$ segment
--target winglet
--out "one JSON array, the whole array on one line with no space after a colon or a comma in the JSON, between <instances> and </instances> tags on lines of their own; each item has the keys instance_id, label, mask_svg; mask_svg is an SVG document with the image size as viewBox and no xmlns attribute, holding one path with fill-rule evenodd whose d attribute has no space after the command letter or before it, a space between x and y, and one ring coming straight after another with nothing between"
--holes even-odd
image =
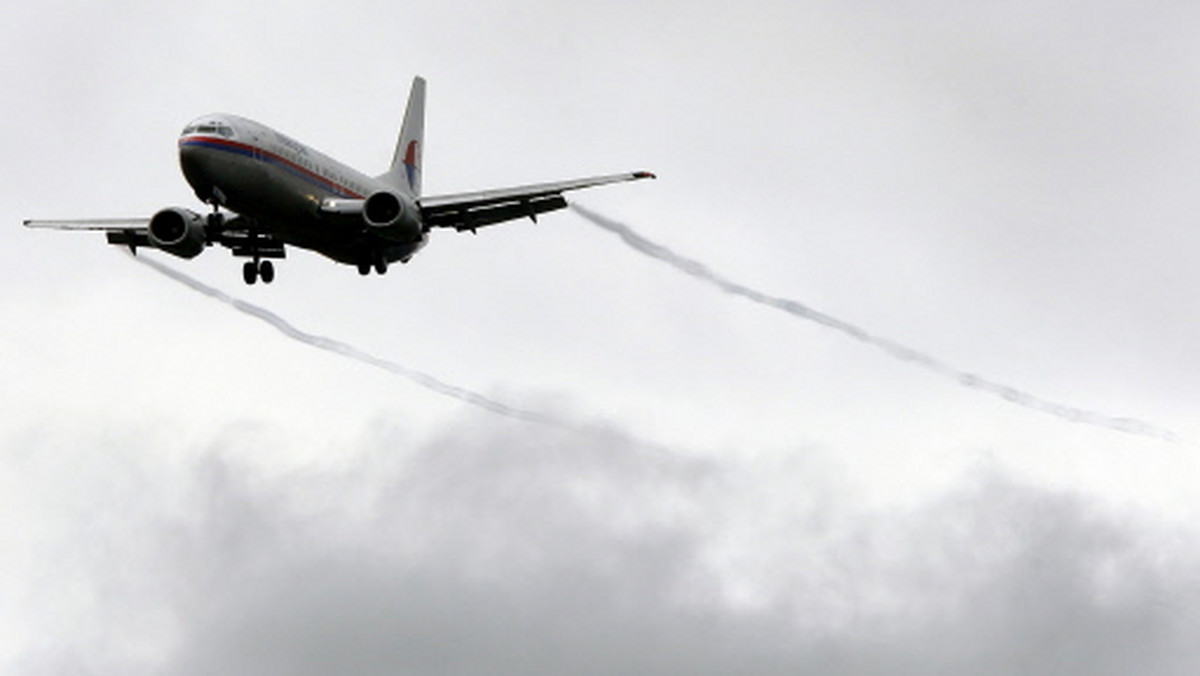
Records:
<instances>
[{"instance_id":1,"label":"winglet","mask_svg":"<svg viewBox=\"0 0 1200 676\"><path fill-rule=\"evenodd\" d=\"M415 197L421 196L421 180L426 82L423 77L417 76L413 81L402 126L390 170L379 179Z\"/></svg>"}]
</instances>

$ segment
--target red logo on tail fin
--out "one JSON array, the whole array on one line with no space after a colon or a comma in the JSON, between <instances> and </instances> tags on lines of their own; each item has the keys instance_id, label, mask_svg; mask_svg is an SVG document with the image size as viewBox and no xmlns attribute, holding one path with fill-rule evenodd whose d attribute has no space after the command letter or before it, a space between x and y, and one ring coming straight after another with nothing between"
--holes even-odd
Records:
<instances>
[{"instance_id":1,"label":"red logo on tail fin","mask_svg":"<svg viewBox=\"0 0 1200 676\"><path fill-rule=\"evenodd\" d=\"M408 183L411 188L417 190L419 186L419 174L420 170L419 151L419 141L413 140L407 145L404 161Z\"/></svg>"}]
</instances>

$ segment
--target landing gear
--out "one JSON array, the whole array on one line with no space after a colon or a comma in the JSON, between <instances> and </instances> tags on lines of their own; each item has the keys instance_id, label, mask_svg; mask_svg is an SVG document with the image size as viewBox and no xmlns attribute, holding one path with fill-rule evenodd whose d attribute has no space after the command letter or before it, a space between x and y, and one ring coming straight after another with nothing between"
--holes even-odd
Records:
<instances>
[{"instance_id":1,"label":"landing gear","mask_svg":"<svg viewBox=\"0 0 1200 676\"><path fill-rule=\"evenodd\" d=\"M268 259L285 257L284 244L270 236L265 236L255 224L248 224L235 236L226 233L226 245L233 249L234 255L250 258L243 266L243 280L248 285L252 285L261 280L263 284L271 284L275 278L274 264Z\"/></svg>"},{"instance_id":2,"label":"landing gear","mask_svg":"<svg viewBox=\"0 0 1200 676\"><path fill-rule=\"evenodd\" d=\"M373 269L379 275L383 275L387 272L389 263L383 251L377 251L364 255L357 260L356 266L360 275L365 276L369 275Z\"/></svg>"},{"instance_id":3,"label":"landing gear","mask_svg":"<svg viewBox=\"0 0 1200 676\"><path fill-rule=\"evenodd\" d=\"M274 267L271 261L267 260L259 261L247 261L243 266L243 280L248 285L254 285L260 278L264 284L269 284L274 281L275 275Z\"/></svg>"}]
</instances>

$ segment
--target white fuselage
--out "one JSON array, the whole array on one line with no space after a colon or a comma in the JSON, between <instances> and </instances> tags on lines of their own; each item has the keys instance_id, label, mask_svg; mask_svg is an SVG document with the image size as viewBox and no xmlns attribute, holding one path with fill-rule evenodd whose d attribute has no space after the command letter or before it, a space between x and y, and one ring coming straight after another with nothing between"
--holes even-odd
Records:
<instances>
[{"instance_id":1,"label":"white fuselage","mask_svg":"<svg viewBox=\"0 0 1200 676\"><path fill-rule=\"evenodd\" d=\"M387 261L405 260L426 243L424 232L408 241L390 240L383 244L364 227L362 217L340 218L320 209L329 200L363 200L376 192L395 191L394 187L376 178L370 177L262 124L233 115L215 114L200 118L188 125L179 139L180 163L186 179L201 200L230 209L285 243L314 250L340 262L355 263L367 247L382 248Z\"/></svg>"}]
</instances>

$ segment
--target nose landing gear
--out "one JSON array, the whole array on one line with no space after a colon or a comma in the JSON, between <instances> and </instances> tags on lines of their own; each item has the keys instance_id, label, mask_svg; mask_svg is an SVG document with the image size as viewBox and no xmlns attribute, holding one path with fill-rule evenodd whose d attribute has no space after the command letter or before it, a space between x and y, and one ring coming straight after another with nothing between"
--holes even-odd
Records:
<instances>
[{"instance_id":1,"label":"nose landing gear","mask_svg":"<svg viewBox=\"0 0 1200 676\"><path fill-rule=\"evenodd\" d=\"M270 259L284 259L286 255L284 242L258 224L235 214L230 217L220 211L220 206L224 204L224 197L214 188L214 198L210 203L214 209L205 219L206 241L211 244L219 244L229 249L234 257L249 259L242 266L243 281L248 285L254 285L260 281L264 284L271 284L276 278L274 266Z\"/></svg>"},{"instance_id":2,"label":"nose landing gear","mask_svg":"<svg viewBox=\"0 0 1200 676\"><path fill-rule=\"evenodd\" d=\"M274 281L275 273L273 264L270 260L254 261L247 261L243 266L243 279L246 284L251 285L255 284L260 279L265 284L269 284Z\"/></svg>"},{"instance_id":3,"label":"nose landing gear","mask_svg":"<svg viewBox=\"0 0 1200 676\"><path fill-rule=\"evenodd\" d=\"M281 259L286 256L283 243L251 226L234 236L226 232L225 243L232 249L234 256L250 258L242 267L243 281L248 285L252 285L261 280L263 284L271 284L275 278L275 269L270 259Z\"/></svg>"},{"instance_id":4,"label":"nose landing gear","mask_svg":"<svg viewBox=\"0 0 1200 676\"><path fill-rule=\"evenodd\" d=\"M382 250L375 251L361 255L356 262L356 267L360 275L365 276L369 275L372 269L379 275L387 274L389 263L386 256Z\"/></svg>"}]
</instances>

